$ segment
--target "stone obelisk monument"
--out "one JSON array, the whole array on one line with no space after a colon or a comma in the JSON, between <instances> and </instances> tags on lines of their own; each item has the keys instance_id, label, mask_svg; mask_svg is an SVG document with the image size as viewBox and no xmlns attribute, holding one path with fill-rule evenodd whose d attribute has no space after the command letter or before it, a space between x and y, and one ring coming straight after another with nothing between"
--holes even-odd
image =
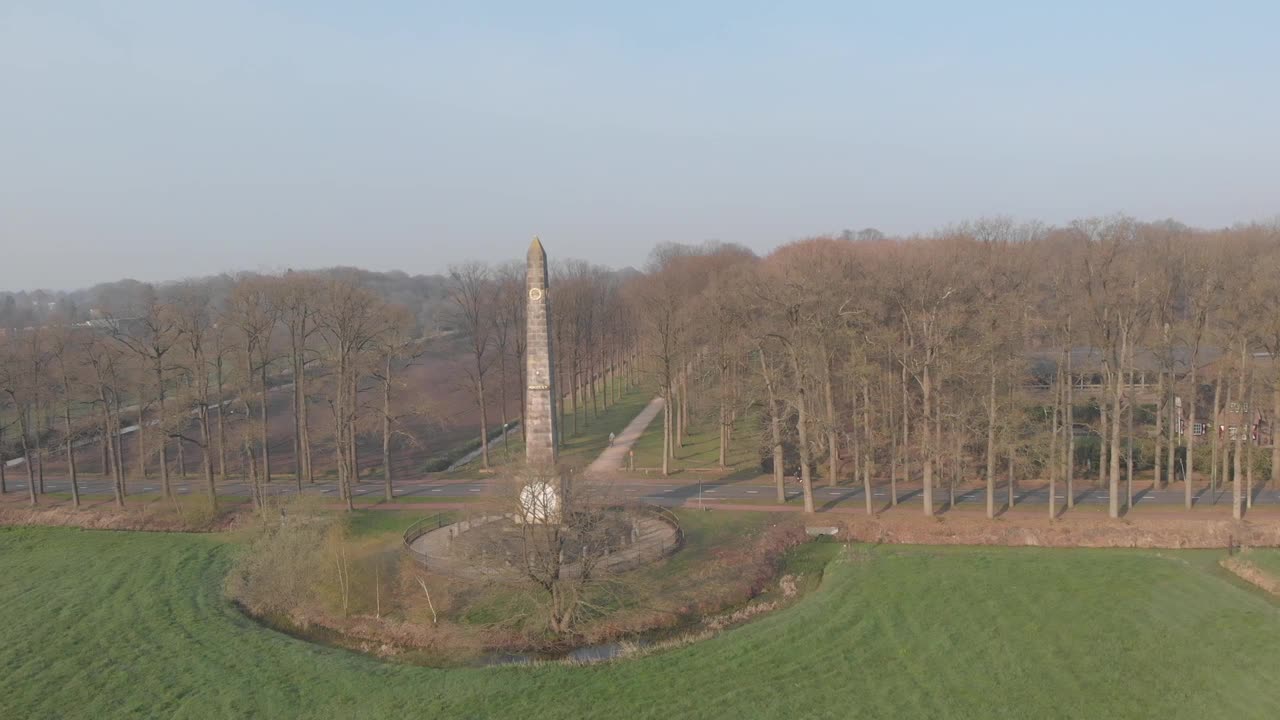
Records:
<instances>
[{"instance_id":1,"label":"stone obelisk monument","mask_svg":"<svg viewBox=\"0 0 1280 720\"><path fill-rule=\"evenodd\" d=\"M553 473L558 457L558 439L554 363L550 319L547 256L539 239L535 237L530 246L527 258L526 361L526 395L525 410L526 462L531 471Z\"/></svg>"}]
</instances>

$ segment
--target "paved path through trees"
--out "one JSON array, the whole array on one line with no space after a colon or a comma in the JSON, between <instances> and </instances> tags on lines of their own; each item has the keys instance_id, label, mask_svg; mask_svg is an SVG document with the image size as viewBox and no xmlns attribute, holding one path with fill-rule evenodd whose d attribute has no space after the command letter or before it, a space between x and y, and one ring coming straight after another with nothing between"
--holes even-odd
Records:
<instances>
[{"instance_id":1,"label":"paved path through trees","mask_svg":"<svg viewBox=\"0 0 1280 720\"><path fill-rule=\"evenodd\" d=\"M616 473L624 466L627 453L662 409L664 400L656 396L614 439L612 446L608 447L586 468L585 473L587 477L606 477Z\"/></svg>"}]
</instances>

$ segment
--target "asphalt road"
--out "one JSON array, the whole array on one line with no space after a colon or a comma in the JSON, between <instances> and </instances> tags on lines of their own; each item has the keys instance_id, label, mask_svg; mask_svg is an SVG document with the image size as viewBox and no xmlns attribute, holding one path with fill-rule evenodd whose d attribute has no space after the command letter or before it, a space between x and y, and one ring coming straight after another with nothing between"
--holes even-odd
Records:
<instances>
[{"instance_id":1,"label":"asphalt road","mask_svg":"<svg viewBox=\"0 0 1280 720\"><path fill-rule=\"evenodd\" d=\"M775 491L772 485L748 481L712 481L699 484L696 480L680 482L673 478L666 481L619 479L611 482L612 489L625 497L663 504L706 503L745 501L767 504L774 502ZM396 496L418 498L425 502L477 497L501 487L501 480L416 479L396 482ZM820 508L840 506L861 507L864 502L862 487L819 487L814 488L815 500ZM1181 489L1154 491L1145 485L1141 488L1135 487L1135 505L1182 505L1184 497ZM204 493L203 480L189 475L186 480L171 478L171 484L178 495ZM1076 504L1107 505L1108 497L1104 490L1077 487ZM80 480L81 494L111 495L111 482L95 478ZM1047 488L1018 490L1015 496L1018 504L1047 504ZM957 505L985 506L985 488L957 491ZM251 493L247 483L234 480L217 486L219 495L247 496ZM146 481L129 481L127 490L132 494L161 492L159 478ZM303 493L337 497L337 483L330 481L304 486ZM383 491L380 481L368 481L356 485L354 495L381 498ZM1197 502L1231 503L1230 486L1213 496L1206 488L1199 493ZM1255 503L1280 503L1280 490L1264 488L1256 491ZM269 485L268 492L273 495L292 494L297 490L291 481L276 480ZM69 481L63 478L45 480L46 492L70 493ZM26 477L8 477L7 488L10 494L26 494ZM920 489L899 489L899 503L921 503ZM889 487L878 486L872 490L875 502L889 502ZM800 498L800 491L795 482L788 482L787 495L789 500ZM946 502L949 493L943 488L935 492L934 501L940 505ZM1007 497L1007 488L999 486L996 498L999 503ZM1060 504L1066 501L1060 486L1056 494ZM1120 497L1124 500L1123 484Z\"/></svg>"}]
</instances>

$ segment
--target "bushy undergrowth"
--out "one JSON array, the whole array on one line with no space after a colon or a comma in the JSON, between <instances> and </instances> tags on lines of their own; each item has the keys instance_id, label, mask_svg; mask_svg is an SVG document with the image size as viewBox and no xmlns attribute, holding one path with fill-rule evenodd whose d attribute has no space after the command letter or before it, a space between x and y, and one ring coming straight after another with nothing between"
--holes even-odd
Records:
<instances>
[{"instance_id":1,"label":"bushy undergrowth","mask_svg":"<svg viewBox=\"0 0 1280 720\"><path fill-rule=\"evenodd\" d=\"M339 565L333 558L336 545L342 543L343 527L333 513L322 510L311 499L301 499L263 510L255 516L248 540L227 578L227 594L252 613L289 615L319 605L326 595L326 587L337 582Z\"/></svg>"}]
</instances>

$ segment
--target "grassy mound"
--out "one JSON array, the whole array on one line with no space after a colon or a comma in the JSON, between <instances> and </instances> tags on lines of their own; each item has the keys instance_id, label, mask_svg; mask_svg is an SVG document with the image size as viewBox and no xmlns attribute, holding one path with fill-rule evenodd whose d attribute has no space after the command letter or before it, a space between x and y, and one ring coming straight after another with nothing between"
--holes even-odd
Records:
<instances>
[{"instance_id":1,"label":"grassy mound","mask_svg":"<svg viewBox=\"0 0 1280 720\"><path fill-rule=\"evenodd\" d=\"M1218 569L1214 552L879 547L848 552L828 569L823 587L794 606L694 646L624 662L588 667L547 666L440 670L384 663L360 655L306 643L263 628L242 616L222 596L223 579L236 548L216 537L30 528L0 531L0 717L524 717L529 718L816 717L982 718L1068 717L1267 718L1280 716L1273 674L1280 660L1280 606Z\"/></svg>"}]
</instances>

